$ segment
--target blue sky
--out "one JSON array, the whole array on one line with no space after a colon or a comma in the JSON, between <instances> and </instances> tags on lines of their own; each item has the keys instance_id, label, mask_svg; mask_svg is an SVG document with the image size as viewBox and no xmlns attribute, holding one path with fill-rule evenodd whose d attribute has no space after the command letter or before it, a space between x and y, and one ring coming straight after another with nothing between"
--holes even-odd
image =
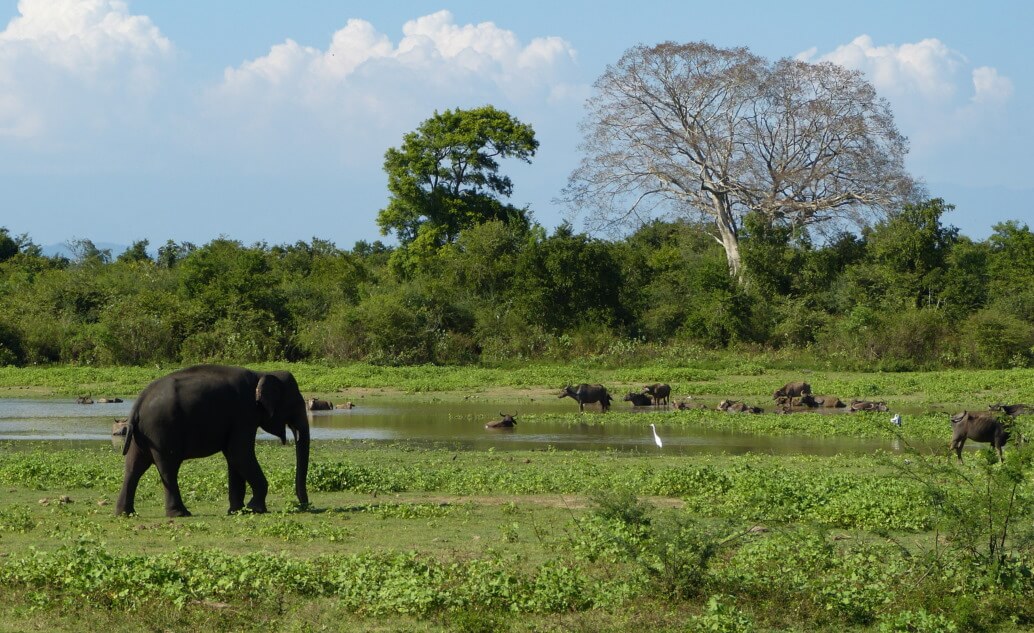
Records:
<instances>
[{"instance_id":1,"label":"blue sky","mask_svg":"<svg viewBox=\"0 0 1034 633\"><path fill-rule=\"evenodd\" d=\"M900 130L911 139L908 167L930 190L958 207L946 220L976 239L987 237L994 223L1008 219L1034 222L1031 148L1034 144L1033 46L1034 2L909 2L741 2L734 5L710 2L362 2L238 0L171 2L167 0L24 0L0 4L0 181L6 199L0 225L45 245L81 238L124 245L146 237L154 247L170 239L201 244L222 235L245 242L286 243L318 237L348 248L358 239L380 239L374 217L387 200L382 154L436 110L492 104L534 126L541 147L532 165L505 165L515 184L512 203L529 206L538 221L551 228L567 216L553 201L578 161L579 123L593 80L631 45L706 40L721 46L745 46L761 56L831 60L864 71L893 108Z\"/></svg>"}]
</instances>

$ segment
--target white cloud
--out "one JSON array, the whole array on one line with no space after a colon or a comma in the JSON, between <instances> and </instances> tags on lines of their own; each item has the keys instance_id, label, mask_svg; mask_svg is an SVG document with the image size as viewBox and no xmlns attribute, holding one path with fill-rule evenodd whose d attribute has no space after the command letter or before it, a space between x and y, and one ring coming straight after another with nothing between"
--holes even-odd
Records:
<instances>
[{"instance_id":1,"label":"white cloud","mask_svg":"<svg viewBox=\"0 0 1034 633\"><path fill-rule=\"evenodd\" d=\"M972 76L974 91L972 101L982 104L986 103L995 104L1003 103L1009 100L1013 93L1013 83L1009 78L999 75L996 69L989 67L983 66L972 70Z\"/></svg>"},{"instance_id":2,"label":"white cloud","mask_svg":"<svg viewBox=\"0 0 1034 633\"><path fill-rule=\"evenodd\" d=\"M119 0L20 0L17 15L0 34L0 90L5 96L0 100L0 137L42 137L57 128L81 124L96 127L111 124L110 110L124 109L131 102L147 95L155 86L155 64L172 53L172 45L147 17L131 15L125 3Z\"/></svg>"},{"instance_id":3,"label":"white cloud","mask_svg":"<svg viewBox=\"0 0 1034 633\"><path fill-rule=\"evenodd\" d=\"M570 44L558 37L536 38L524 45L515 34L490 22L457 25L451 12L441 11L406 22L402 28L403 36L397 45L368 22L354 18L334 34L325 51L288 40L272 47L267 55L225 70L223 83L211 93L209 102L214 108L270 117L269 104L305 109L309 114L336 119L351 118L374 121L402 113L424 112L460 105L469 100L484 103L501 99L544 102L552 96L577 92L561 88L573 76L575 53Z\"/></svg>"},{"instance_id":4,"label":"white cloud","mask_svg":"<svg viewBox=\"0 0 1034 633\"><path fill-rule=\"evenodd\" d=\"M1013 82L990 66L974 67L965 55L935 38L929 38L913 43L876 45L868 35L863 35L823 55L815 47L796 56L807 61L829 61L864 72L880 94L891 102L899 126L912 141L913 153L920 155L931 155L963 140L986 136L1002 122L1001 110L1009 103L1013 93Z\"/></svg>"}]
</instances>

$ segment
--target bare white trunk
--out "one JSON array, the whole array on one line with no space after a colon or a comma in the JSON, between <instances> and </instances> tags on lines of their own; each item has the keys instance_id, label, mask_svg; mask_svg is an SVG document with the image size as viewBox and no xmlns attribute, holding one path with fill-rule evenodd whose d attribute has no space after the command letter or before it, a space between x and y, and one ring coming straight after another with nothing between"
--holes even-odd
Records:
<instances>
[{"instance_id":1,"label":"bare white trunk","mask_svg":"<svg viewBox=\"0 0 1034 633\"><path fill-rule=\"evenodd\" d=\"M733 215L729 207L728 201L724 196L711 193L711 198L714 204L715 216L715 222L718 232L719 241L722 245L726 253L730 275L734 276L740 284L744 283L737 226Z\"/></svg>"}]
</instances>

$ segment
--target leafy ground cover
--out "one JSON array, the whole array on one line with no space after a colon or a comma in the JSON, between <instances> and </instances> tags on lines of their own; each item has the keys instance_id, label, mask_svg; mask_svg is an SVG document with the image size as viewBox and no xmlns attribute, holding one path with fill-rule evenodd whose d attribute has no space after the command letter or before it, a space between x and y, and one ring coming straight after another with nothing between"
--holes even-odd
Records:
<instances>
[{"instance_id":1,"label":"leafy ground cover","mask_svg":"<svg viewBox=\"0 0 1034 633\"><path fill-rule=\"evenodd\" d=\"M163 517L160 485L153 470L141 484L137 517L112 517L112 502L121 478L121 456L109 446L81 449L43 442L0 444L0 588L4 593L0 630L81 630L84 623L113 630L327 630L346 625L368 630L796 630L962 631L1019 629L1034 621L1034 590L1025 527L989 558L984 524L1001 529L997 507L980 505L989 496L1007 503L1013 525L1030 526L1033 490L1026 478L1027 448L1008 450L1006 465L992 465L984 451L960 466L942 456L904 455L835 456L678 456L554 451L468 452L331 441L314 446L310 509L292 507L292 452L263 442L257 450L271 483L271 514L226 516L224 466L218 458L185 462L180 482L194 517L172 520Z\"/></svg>"}]
</instances>

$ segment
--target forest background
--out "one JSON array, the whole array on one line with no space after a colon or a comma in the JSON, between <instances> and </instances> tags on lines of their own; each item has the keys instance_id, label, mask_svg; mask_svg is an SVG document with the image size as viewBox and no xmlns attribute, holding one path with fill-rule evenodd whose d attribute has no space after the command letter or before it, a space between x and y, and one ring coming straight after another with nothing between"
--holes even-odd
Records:
<instances>
[{"instance_id":1,"label":"forest background","mask_svg":"<svg viewBox=\"0 0 1034 633\"><path fill-rule=\"evenodd\" d=\"M943 368L1005 368L1034 366L1034 234L1021 222L998 223L988 239L974 242L947 223L950 203L935 197L906 207L863 230L826 235L819 244L808 230L781 227L747 216L743 233L744 280L730 276L722 247L690 220L653 221L617 240L596 239L563 224L550 232L527 217L488 220L468 227L418 261L399 266L398 247L360 241L347 250L319 238L293 244L243 244L226 235L201 246L168 241L152 256L144 239L115 256L87 240L72 241L72 257L46 256L28 235L14 236L0 228L0 364L175 365L196 362L323 361L333 363L506 365L531 360L564 362L579 358L617 365L678 358L697 348L768 357L770 364L817 368L898 371Z\"/></svg>"}]
</instances>

